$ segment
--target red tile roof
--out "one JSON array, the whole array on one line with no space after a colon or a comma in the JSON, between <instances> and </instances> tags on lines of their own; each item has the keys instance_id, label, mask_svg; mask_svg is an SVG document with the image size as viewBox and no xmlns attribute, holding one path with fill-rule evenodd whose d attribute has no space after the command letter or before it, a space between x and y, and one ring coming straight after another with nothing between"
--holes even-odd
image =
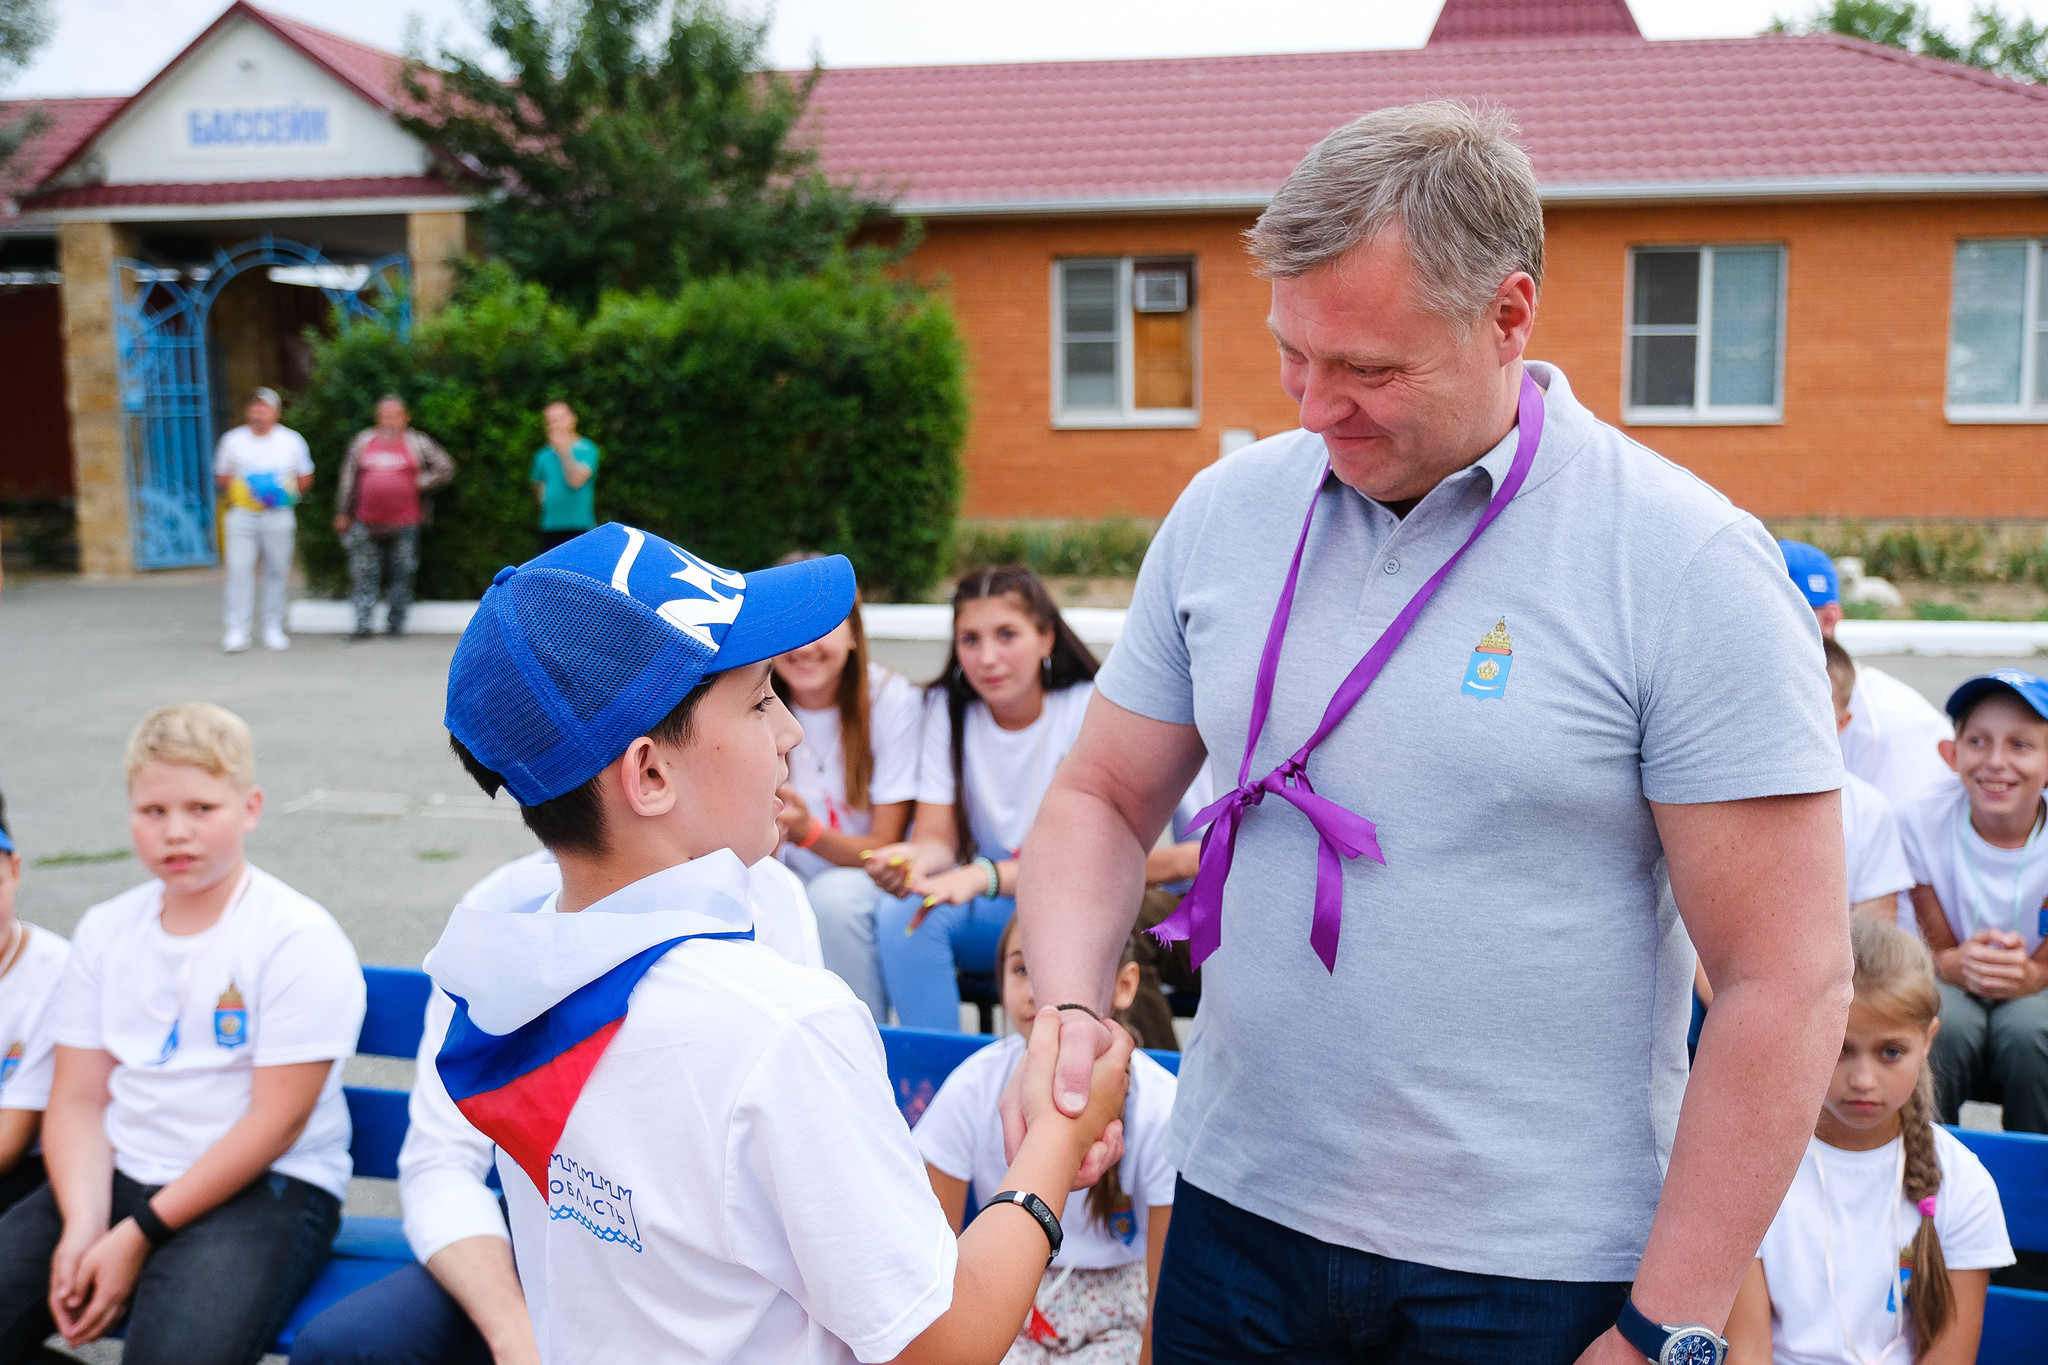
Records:
<instances>
[{"instance_id":1,"label":"red tile roof","mask_svg":"<svg viewBox=\"0 0 2048 1365\"><path fill-rule=\"evenodd\" d=\"M432 176L411 176L257 181L139 183L111 185L83 185L47 191L34 197L33 208L40 210L133 206L185 206L379 198L441 198L462 193Z\"/></svg>"},{"instance_id":2,"label":"red tile roof","mask_svg":"<svg viewBox=\"0 0 2048 1365\"><path fill-rule=\"evenodd\" d=\"M39 111L43 119L43 130L27 143L0 184L0 199L12 188L36 184L58 166L114 112L128 101L123 97L88 97L56 99L0 101L0 124L10 125L30 111Z\"/></svg>"},{"instance_id":3,"label":"red tile roof","mask_svg":"<svg viewBox=\"0 0 2048 1365\"><path fill-rule=\"evenodd\" d=\"M2036 177L2026 188L2048 188L2048 90L1833 35L1655 42L1623 37L1439 42L1423 49L1242 57L831 70L813 97L827 171L880 185L913 212L1261 204L1311 144L1334 127L1369 109L1438 96L1494 100L1515 114L1547 193L1565 197L1683 196L1689 193L1895 189L1926 181L1968 189L1957 177Z\"/></svg>"},{"instance_id":4,"label":"red tile roof","mask_svg":"<svg viewBox=\"0 0 2048 1365\"><path fill-rule=\"evenodd\" d=\"M396 108L403 96L402 74L405 66L405 57L244 4L241 8L367 98L385 108Z\"/></svg>"},{"instance_id":5,"label":"red tile roof","mask_svg":"<svg viewBox=\"0 0 2048 1365\"><path fill-rule=\"evenodd\" d=\"M1428 42L1593 36L1641 37L1626 0L1546 0L1542 3L1528 3L1524 0L1445 0Z\"/></svg>"}]
</instances>

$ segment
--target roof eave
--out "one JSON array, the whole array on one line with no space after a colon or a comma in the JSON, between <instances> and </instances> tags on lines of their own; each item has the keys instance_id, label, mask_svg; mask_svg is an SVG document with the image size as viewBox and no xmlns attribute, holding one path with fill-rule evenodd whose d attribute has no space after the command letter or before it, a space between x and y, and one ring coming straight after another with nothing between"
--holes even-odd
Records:
<instances>
[{"instance_id":1,"label":"roof eave","mask_svg":"<svg viewBox=\"0 0 2048 1365\"><path fill-rule=\"evenodd\" d=\"M1591 206L1614 203L2024 195L2048 193L2048 172L2026 173L1748 177L1702 180L1542 184L1539 191L1544 203ZM1263 210L1271 201L1272 192L1235 190L1147 195L1064 196L1037 198L961 200L905 198L893 205L898 216L927 218L1002 218L1067 216L1228 213Z\"/></svg>"}]
</instances>

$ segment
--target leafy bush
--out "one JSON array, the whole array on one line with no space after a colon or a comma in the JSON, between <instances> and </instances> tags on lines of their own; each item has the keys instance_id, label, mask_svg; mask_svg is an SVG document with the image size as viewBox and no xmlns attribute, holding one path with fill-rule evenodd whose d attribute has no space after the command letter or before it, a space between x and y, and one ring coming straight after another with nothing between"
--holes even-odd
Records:
<instances>
[{"instance_id":1,"label":"leafy bush","mask_svg":"<svg viewBox=\"0 0 2048 1365\"><path fill-rule=\"evenodd\" d=\"M1956 585L1991 582L2030 583L2048 588L2048 537L2040 527L1959 524L1867 526L1859 522L1835 523L1786 523L1773 533L1813 543L1833 557L1860 556L1868 574L1898 581L1924 580Z\"/></svg>"},{"instance_id":2,"label":"leafy bush","mask_svg":"<svg viewBox=\"0 0 2048 1365\"><path fill-rule=\"evenodd\" d=\"M1119 514L1096 521L1036 522L979 522L963 526L953 548L953 568L957 574L992 565L1023 563L1045 576L1135 577L1157 527L1157 522L1141 522Z\"/></svg>"},{"instance_id":3,"label":"leafy bush","mask_svg":"<svg viewBox=\"0 0 2048 1365\"><path fill-rule=\"evenodd\" d=\"M961 348L944 302L872 272L842 266L810 278L719 277L690 282L674 298L610 295L587 321L501 267L484 267L451 306L404 338L361 324L319 345L314 376L295 420L313 447L318 473L300 522L302 561L315 588L335 592L346 582L345 558L330 527L342 453L387 391L407 398L415 426L439 440L460 465L456 482L436 496L435 522L423 539L418 592L423 598L475 598L499 568L533 556L538 515L528 468L544 438L540 410L556 398L569 400L602 453L596 490L597 518L640 525L733 568L758 568L799 547L849 555L871 599L920 592L943 572L957 514L960 448L966 416Z\"/></svg>"}]
</instances>

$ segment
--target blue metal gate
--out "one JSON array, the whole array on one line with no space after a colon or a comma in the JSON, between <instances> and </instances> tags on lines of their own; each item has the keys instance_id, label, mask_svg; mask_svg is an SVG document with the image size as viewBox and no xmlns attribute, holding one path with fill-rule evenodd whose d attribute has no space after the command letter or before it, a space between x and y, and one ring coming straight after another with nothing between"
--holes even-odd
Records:
<instances>
[{"instance_id":1,"label":"blue metal gate","mask_svg":"<svg viewBox=\"0 0 2048 1365\"><path fill-rule=\"evenodd\" d=\"M233 278L254 266L320 267L324 272L362 272L359 280L332 273L333 287L322 286L345 325L352 320L384 321L373 296L396 302L396 325L405 330L410 322L407 257L398 253L359 267L336 267L313 247L266 235L217 252L212 265L173 270L119 257L113 267L116 332L134 562L142 570L212 564L217 560L212 455L215 438L206 324L215 299Z\"/></svg>"}]
</instances>

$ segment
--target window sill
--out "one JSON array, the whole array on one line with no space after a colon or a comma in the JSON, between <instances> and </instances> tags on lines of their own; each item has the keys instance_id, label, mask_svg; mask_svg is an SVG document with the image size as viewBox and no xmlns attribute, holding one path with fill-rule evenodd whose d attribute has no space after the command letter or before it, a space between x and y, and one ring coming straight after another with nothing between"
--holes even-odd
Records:
<instances>
[{"instance_id":1,"label":"window sill","mask_svg":"<svg viewBox=\"0 0 2048 1365\"><path fill-rule=\"evenodd\" d=\"M2015 408L2001 408L1949 407L1944 410L1945 420L1951 424L1972 425L2048 424L2048 408L2025 409Z\"/></svg>"},{"instance_id":2,"label":"window sill","mask_svg":"<svg viewBox=\"0 0 2048 1365\"><path fill-rule=\"evenodd\" d=\"M1763 408L1694 409L1667 408L1624 408L1622 425L1647 427L1666 426L1744 426L1783 425L1783 411Z\"/></svg>"},{"instance_id":3,"label":"window sill","mask_svg":"<svg viewBox=\"0 0 2048 1365\"><path fill-rule=\"evenodd\" d=\"M1200 426L1199 410L1156 409L1121 412L1105 410L1056 413L1052 420L1053 429L1182 429Z\"/></svg>"}]
</instances>

